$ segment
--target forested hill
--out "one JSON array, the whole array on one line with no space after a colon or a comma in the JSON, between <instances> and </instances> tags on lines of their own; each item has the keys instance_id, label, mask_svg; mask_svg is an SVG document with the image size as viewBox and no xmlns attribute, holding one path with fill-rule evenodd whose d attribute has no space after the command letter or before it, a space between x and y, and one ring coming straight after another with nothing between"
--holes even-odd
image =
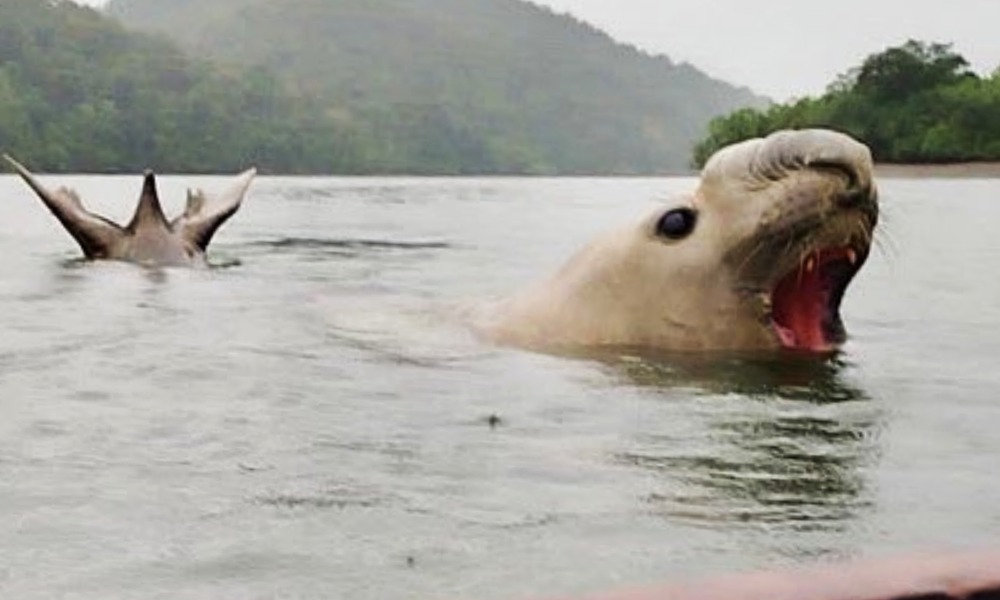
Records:
<instances>
[{"instance_id":1,"label":"forested hill","mask_svg":"<svg viewBox=\"0 0 1000 600\"><path fill-rule=\"evenodd\" d=\"M0 0L0 152L9 152L37 171L135 172L146 167L175 172L220 172L240 170L254 163L271 172L349 172L363 169L367 161L356 133L331 119L306 100L283 94L281 84L260 69L229 75L207 64L190 59L172 43L126 31L119 23L90 9L57 0Z\"/></svg>"},{"instance_id":2,"label":"forested hill","mask_svg":"<svg viewBox=\"0 0 1000 600\"><path fill-rule=\"evenodd\" d=\"M1000 67L986 78L972 72L968 61L946 44L911 41L869 56L858 66L834 81L823 96L770 106L767 110L744 109L712 121L706 138L696 147L695 162L702 163L720 147L751 137L759 137L784 128L827 127L842 130L867 143L878 162L899 163L947 163L1000 160Z\"/></svg>"},{"instance_id":3,"label":"forested hill","mask_svg":"<svg viewBox=\"0 0 1000 600\"><path fill-rule=\"evenodd\" d=\"M107 11L130 27L167 34L193 55L211 58L224 64L264 66L298 94L322 104L324 113L358 136L369 170L381 172L500 173L650 173L687 168L693 143L704 134L709 119L741 107L763 105L763 100L746 90L712 79L691 66L641 53L576 20L519 0L111 0Z\"/></svg>"}]
</instances>

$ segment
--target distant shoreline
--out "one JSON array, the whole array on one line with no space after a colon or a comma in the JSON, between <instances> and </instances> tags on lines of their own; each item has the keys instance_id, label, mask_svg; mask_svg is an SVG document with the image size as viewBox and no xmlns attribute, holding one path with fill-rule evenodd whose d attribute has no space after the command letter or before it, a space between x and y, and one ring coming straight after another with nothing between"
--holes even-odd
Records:
<instances>
[{"instance_id":1,"label":"distant shoreline","mask_svg":"<svg viewBox=\"0 0 1000 600\"><path fill-rule=\"evenodd\" d=\"M899 164L881 163L876 165L876 176L887 178L911 178L915 179L924 178L1000 178L1000 162L971 162L967 163L941 164Z\"/></svg>"},{"instance_id":2,"label":"distant shoreline","mask_svg":"<svg viewBox=\"0 0 1000 600\"><path fill-rule=\"evenodd\" d=\"M646 173L548 173L544 174L530 173L445 173L423 172L418 173L396 172L342 173L321 173L272 171L262 170L261 175L273 177L396 178L440 178L449 179L476 178L515 179L519 178L540 179L572 179L576 178L617 179L675 178L679 177L700 178L700 170L675 170ZM880 163L875 164L875 177L890 179L926 179L941 178L1000 179L1000 161L944 164ZM37 174L48 176L135 176L135 171L119 170L83 172L71 170L41 171ZM187 172L167 170L157 171L160 176L219 176L223 171ZM17 177L0 166L0 177L7 175Z\"/></svg>"}]
</instances>

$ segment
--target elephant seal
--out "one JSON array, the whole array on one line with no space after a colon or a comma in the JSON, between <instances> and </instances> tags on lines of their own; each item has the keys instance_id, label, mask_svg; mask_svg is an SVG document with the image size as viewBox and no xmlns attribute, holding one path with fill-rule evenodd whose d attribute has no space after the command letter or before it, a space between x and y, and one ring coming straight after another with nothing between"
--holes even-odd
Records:
<instances>
[{"instance_id":1,"label":"elephant seal","mask_svg":"<svg viewBox=\"0 0 1000 600\"><path fill-rule=\"evenodd\" d=\"M614 231L587 245L553 276L509 298L481 307L474 316L476 331L495 342L545 351L575 351L602 346L641 348L669 351L746 351L788 349L815 352L834 351L846 338L839 311L846 288L868 257L879 210L871 155L867 147L844 134L825 129L780 131L762 139L753 139L721 149L705 164L697 190L674 205L661 208L638 223Z\"/></svg>"},{"instance_id":2,"label":"elephant seal","mask_svg":"<svg viewBox=\"0 0 1000 600\"><path fill-rule=\"evenodd\" d=\"M143 188L137 208L129 224L124 227L86 210L75 192L64 187L53 191L43 186L33 174L13 158L5 154L4 158L39 197L81 247L88 260L120 260L151 266L198 266L206 264L205 252L214 234L221 225L238 210L256 173L252 168L240 174L228 190L216 197L209 198L201 190L189 191L185 211L172 221L168 221L162 209L157 193L155 175L150 171L145 171Z\"/></svg>"}]
</instances>

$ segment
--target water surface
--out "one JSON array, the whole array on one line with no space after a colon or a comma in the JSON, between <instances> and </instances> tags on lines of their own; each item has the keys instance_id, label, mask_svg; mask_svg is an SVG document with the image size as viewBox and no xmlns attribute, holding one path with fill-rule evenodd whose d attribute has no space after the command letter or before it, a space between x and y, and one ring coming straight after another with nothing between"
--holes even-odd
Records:
<instances>
[{"instance_id":1,"label":"water surface","mask_svg":"<svg viewBox=\"0 0 1000 600\"><path fill-rule=\"evenodd\" d=\"M509 292L556 267L592 234L640 215L695 185L690 179L363 179L259 178L242 209L216 236L212 270L149 270L125 264L81 264L72 241L19 180L0 176L0 592L10 598L187 598L518 599L590 592L697 575L996 541L1000 528L1000 400L1000 301L999 180L883 180L884 227L879 249L848 292L843 313L852 339L834 360L654 359L626 355L590 360L554 357L482 345L454 322L456 306ZM47 182L76 186L90 206L125 222L138 195L139 177L50 177ZM224 179L167 177L160 182L166 206L179 210L185 184L222 187Z\"/></svg>"}]
</instances>

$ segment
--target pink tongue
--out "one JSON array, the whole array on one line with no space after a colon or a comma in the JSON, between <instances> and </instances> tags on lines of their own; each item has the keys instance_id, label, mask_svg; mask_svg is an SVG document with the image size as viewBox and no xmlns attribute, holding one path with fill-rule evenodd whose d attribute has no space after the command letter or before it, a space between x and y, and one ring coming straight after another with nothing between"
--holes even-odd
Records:
<instances>
[{"instance_id":1,"label":"pink tongue","mask_svg":"<svg viewBox=\"0 0 1000 600\"><path fill-rule=\"evenodd\" d=\"M827 294L822 284L817 261L813 260L813 268L809 271L804 266L786 277L779 282L773 293L773 318L777 332L784 346L793 349L820 351L829 349L830 345L823 331L823 322L826 310Z\"/></svg>"}]
</instances>

